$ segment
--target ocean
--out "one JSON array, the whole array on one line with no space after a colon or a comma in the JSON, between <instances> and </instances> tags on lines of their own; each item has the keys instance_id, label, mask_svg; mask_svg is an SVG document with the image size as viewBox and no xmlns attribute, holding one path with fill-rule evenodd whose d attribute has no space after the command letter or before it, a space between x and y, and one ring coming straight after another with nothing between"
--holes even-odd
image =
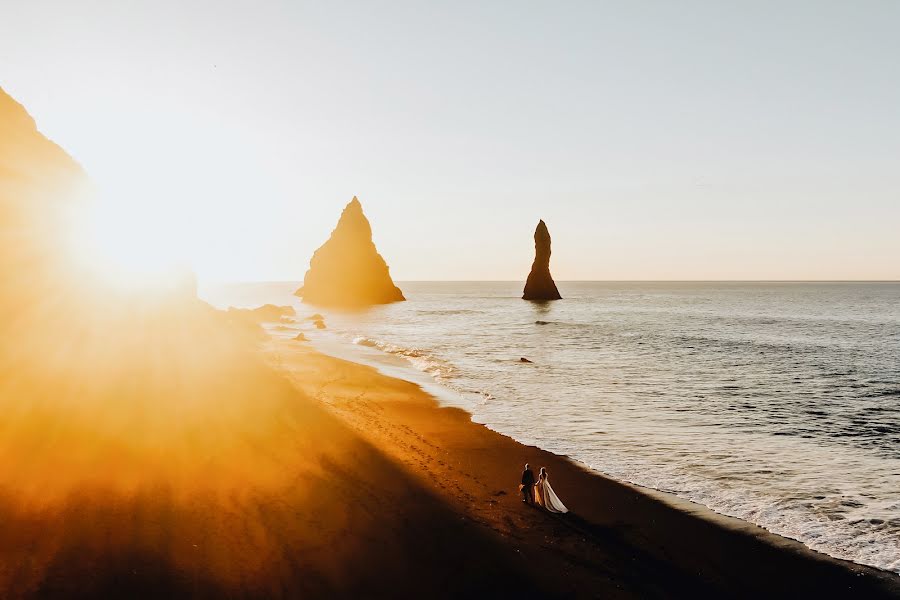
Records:
<instances>
[{"instance_id":1,"label":"ocean","mask_svg":"<svg viewBox=\"0 0 900 600\"><path fill-rule=\"evenodd\" d=\"M900 573L900 283L797 283L557 282L565 300L543 304L522 301L520 282L400 282L408 301L358 312L343 312L301 305L291 294L298 282L203 285L200 295L216 306L254 307L266 303L295 305L299 321L284 332L270 326L271 335L291 337L300 329L325 353L380 367L385 373L419 383L446 404L466 408L474 420L520 441L571 457L608 476L677 495L799 541L825 554ZM316 331L304 316L323 313L328 329Z\"/></svg>"}]
</instances>

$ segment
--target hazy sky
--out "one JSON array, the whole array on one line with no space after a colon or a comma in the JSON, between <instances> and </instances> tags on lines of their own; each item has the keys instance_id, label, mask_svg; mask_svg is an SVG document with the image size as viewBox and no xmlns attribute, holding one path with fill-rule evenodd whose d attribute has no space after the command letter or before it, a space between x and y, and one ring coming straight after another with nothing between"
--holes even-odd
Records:
<instances>
[{"instance_id":1,"label":"hazy sky","mask_svg":"<svg viewBox=\"0 0 900 600\"><path fill-rule=\"evenodd\" d=\"M900 1L527 2L312 2L0 0L0 85L28 107L43 131L77 158L107 194L106 223L121 223L123 244L151 243L168 252L186 253L204 279L301 279L312 251L326 239L345 203L358 194L373 225L376 243L398 279L525 279L532 257L532 229L543 217L554 239L552 268L557 279L899 279L900 263Z\"/></svg>"}]
</instances>

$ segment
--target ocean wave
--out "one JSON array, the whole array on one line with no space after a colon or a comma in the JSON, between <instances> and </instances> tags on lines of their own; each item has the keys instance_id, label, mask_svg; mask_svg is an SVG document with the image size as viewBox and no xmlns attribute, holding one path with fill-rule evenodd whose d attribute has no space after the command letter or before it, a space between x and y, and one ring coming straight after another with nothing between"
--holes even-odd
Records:
<instances>
[{"instance_id":1,"label":"ocean wave","mask_svg":"<svg viewBox=\"0 0 900 600\"><path fill-rule=\"evenodd\" d=\"M376 349L388 354L405 358L413 368L428 375L443 388L467 398L481 407L497 398L487 390L470 387L459 383L456 379L460 373L456 366L428 352L418 348L408 348L363 336L352 337L352 344Z\"/></svg>"},{"instance_id":2,"label":"ocean wave","mask_svg":"<svg viewBox=\"0 0 900 600\"><path fill-rule=\"evenodd\" d=\"M353 339L352 342L354 344L369 347L378 347L378 343L374 340L364 337L360 336Z\"/></svg>"},{"instance_id":3,"label":"ocean wave","mask_svg":"<svg viewBox=\"0 0 900 600\"><path fill-rule=\"evenodd\" d=\"M363 336L357 336L352 339L353 344L377 349L389 354L406 358L415 368L432 376L440 382L445 383L458 372L453 365L435 356L425 349L405 347Z\"/></svg>"},{"instance_id":4,"label":"ocean wave","mask_svg":"<svg viewBox=\"0 0 900 600\"><path fill-rule=\"evenodd\" d=\"M862 397L867 398L877 398L896 397L900 397L900 388L887 388L889 389L874 390L865 394L862 394Z\"/></svg>"}]
</instances>

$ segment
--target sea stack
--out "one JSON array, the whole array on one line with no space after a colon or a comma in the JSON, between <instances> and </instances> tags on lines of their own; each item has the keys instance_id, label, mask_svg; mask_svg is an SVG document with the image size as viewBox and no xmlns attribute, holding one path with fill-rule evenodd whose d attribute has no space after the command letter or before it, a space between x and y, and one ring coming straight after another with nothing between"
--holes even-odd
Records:
<instances>
[{"instance_id":1,"label":"sea stack","mask_svg":"<svg viewBox=\"0 0 900 600\"><path fill-rule=\"evenodd\" d=\"M535 244L535 258L524 288L523 299L530 300L557 300L562 298L550 273L549 264L551 253L551 238L545 222L541 219L536 228L534 236Z\"/></svg>"},{"instance_id":2,"label":"sea stack","mask_svg":"<svg viewBox=\"0 0 900 600\"><path fill-rule=\"evenodd\" d=\"M401 291L392 281L387 264L378 252L372 240L372 230L358 199L354 196L350 203L345 207L337 224L330 237L313 255L302 287L295 292L305 302L322 306L353 307L390 303L405 300Z\"/></svg>"}]
</instances>

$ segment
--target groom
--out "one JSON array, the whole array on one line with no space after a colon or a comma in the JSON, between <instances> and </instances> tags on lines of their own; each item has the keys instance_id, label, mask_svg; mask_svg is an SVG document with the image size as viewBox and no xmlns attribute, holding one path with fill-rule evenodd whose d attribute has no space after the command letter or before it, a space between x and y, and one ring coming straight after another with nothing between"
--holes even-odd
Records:
<instances>
[{"instance_id":1,"label":"groom","mask_svg":"<svg viewBox=\"0 0 900 600\"><path fill-rule=\"evenodd\" d=\"M534 489L535 479L533 471L530 468L529 464L526 463L521 480L521 489L523 496L523 502L533 504L534 502Z\"/></svg>"}]
</instances>

